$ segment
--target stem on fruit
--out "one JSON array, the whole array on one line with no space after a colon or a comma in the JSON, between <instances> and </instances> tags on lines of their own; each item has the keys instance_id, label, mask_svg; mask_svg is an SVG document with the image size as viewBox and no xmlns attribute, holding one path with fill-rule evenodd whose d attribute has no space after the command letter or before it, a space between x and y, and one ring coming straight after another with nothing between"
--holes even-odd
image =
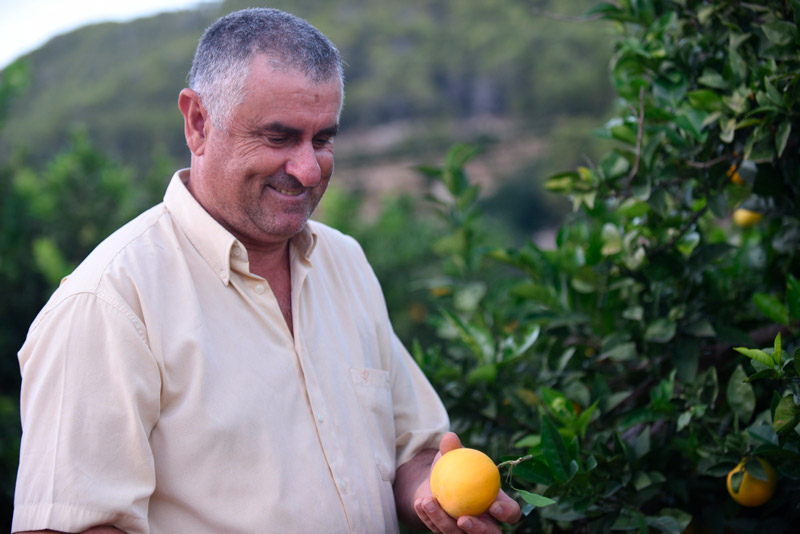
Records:
<instances>
[{"instance_id":1,"label":"stem on fruit","mask_svg":"<svg viewBox=\"0 0 800 534\"><path fill-rule=\"evenodd\" d=\"M510 466L512 467L517 465L532 458L533 456L529 454L519 458L515 460L510 460L497 464L497 469L502 469L503 467Z\"/></svg>"}]
</instances>

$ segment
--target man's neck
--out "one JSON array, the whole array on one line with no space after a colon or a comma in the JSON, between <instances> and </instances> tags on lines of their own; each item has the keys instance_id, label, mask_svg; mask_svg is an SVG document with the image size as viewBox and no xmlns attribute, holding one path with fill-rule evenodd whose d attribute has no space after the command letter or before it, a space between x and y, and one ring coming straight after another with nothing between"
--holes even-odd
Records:
<instances>
[{"instance_id":1,"label":"man's neck","mask_svg":"<svg viewBox=\"0 0 800 534\"><path fill-rule=\"evenodd\" d=\"M290 332L293 334L293 328L291 294L291 270L290 266L289 241L287 240L282 246L261 248L253 250L247 249L251 272L265 279L268 283L277 301Z\"/></svg>"}]
</instances>

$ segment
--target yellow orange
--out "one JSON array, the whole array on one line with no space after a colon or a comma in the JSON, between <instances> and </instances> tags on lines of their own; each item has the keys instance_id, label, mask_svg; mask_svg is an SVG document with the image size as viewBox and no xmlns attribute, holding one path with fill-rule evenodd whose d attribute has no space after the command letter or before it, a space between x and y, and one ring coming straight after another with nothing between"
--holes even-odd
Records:
<instances>
[{"instance_id":1,"label":"yellow orange","mask_svg":"<svg viewBox=\"0 0 800 534\"><path fill-rule=\"evenodd\" d=\"M744 228L748 228L753 226L763 219L763 214L742 208L739 208L733 211L732 217L733 223L738 226Z\"/></svg>"},{"instance_id":2,"label":"yellow orange","mask_svg":"<svg viewBox=\"0 0 800 534\"><path fill-rule=\"evenodd\" d=\"M455 518L465 515L476 516L486 511L496 498L500 489L500 473L494 462L483 452L469 448L458 448L450 451L443 455L434 466L430 477L431 489L441 507L450 515Z\"/></svg>"},{"instance_id":3,"label":"yellow orange","mask_svg":"<svg viewBox=\"0 0 800 534\"><path fill-rule=\"evenodd\" d=\"M729 493L735 501L743 506L750 507L754 507L763 505L773 496L777 482L777 475L773 467L768 462L757 456L756 459L763 468L767 475L768 480L766 481L753 477L746 471L745 466L747 459L743 459L737 466L728 473L727 478L727 488ZM741 482L738 492L734 492L731 483L732 477L740 471L744 471L744 475Z\"/></svg>"}]
</instances>

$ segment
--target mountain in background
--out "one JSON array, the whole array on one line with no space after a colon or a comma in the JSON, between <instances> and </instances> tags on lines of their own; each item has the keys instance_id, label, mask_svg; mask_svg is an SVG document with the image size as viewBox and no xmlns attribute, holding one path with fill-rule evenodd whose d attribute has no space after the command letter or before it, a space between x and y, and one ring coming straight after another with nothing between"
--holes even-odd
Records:
<instances>
[{"instance_id":1,"label":"mountain in background","mask_svg":"<svg viewBox=\"0 0 800 534\"><path fill-rule=\"evenodd\" d=\"M517 0L419 0L404 2L385 0L277 0L268 4L306 18L337 43L346 62L346 95L341 134L337 142L337 177L354 187L388 187L410 179L409 166L440 155L455 140L477 143L486 147L483 163L487 181L530 179L531 173L542 173L540 162L550 154L563 155L548 163L559 170L580 160L585 150L571 134L571 121L589 118L599 124L613 97L606 71L611 52L604 24L558 20L546 12L569 9L578 16L595 2L587 0L570 2ZM21 157L36 167L64 147L75 128L83 128L97 147L122 162L145 172L156 158L167 158L177 166L189 163L176 96L183 87L196 44L204 29L219 16L253 4L244 0L202 4L196 10L167 13L126 23L106 23L88 26L58 37L22 59L29 66L29 89L15 100L0 138L0 158ZM563 138L567 146L544 149L543 137Z\"/></svg>"}]
</instances>

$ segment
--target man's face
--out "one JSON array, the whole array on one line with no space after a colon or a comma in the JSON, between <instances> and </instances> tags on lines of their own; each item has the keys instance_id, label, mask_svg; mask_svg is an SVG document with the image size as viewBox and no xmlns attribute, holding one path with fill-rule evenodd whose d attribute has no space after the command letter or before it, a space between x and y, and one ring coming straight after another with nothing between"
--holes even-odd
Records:
<instances>
[{"instance_id":1,"label":"man's face","mask_svg":"<svg viewBox=\"0 0 800 534\"><path fill-rule=\"evenodd\" d=\"M219 129L206 120L206 141L201 155L194 159L189 186L190 191L210 214L249 248L259 248L284 242L301 231L326 190L334 168L333 139L337 131L342 99L342 86L338 78L318 83L311 81L300 70L275 70L264 56L255 56L246 84L243 102L235 108L225 130Z\"/></svg>"}]
</instances>

